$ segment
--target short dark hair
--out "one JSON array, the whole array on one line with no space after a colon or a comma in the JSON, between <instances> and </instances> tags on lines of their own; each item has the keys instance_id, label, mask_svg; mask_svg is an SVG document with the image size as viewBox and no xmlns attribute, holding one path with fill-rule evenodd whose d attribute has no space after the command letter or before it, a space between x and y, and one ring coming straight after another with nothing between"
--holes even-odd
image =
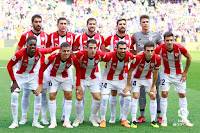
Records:
<instances>
[{"instance_id":1,"label":"short dark hair","mask_svg":"<svg viewBox=\"0 0 200 133\"><path fill-rule=\"evenodd\" d=\"M41 15L38 14L34 14L36 15L33 15L31 20L33 24L35 18L41 18L42 21L42 19Z\"/></svg>"},{"instance_id":2,"label":"short dark hair","mask_svg":"<svg viewBox=\"0 0 200 133\"><path fill-rule=\"evenodd\" d=\"M86 44L88 48L89 44L96 44L97 46L97 41L93 39L89 40L88 40Z\"/></svg>"},{"instance_id":3,"label":"short dark hair","mask_svg":"<svg viewBox=\"0 0 200 133\"><path fill-rule=\"evenodd\" d=\"M167 37L173 36L174 37L173 33L171 32L165 32L164 37L164 39Z\"/></svg>"},{"instance_id":4,"label":"short dark hair","mask_svg":"<svg viewBox=\"0 0 200 133\"><path fill-rule=\"evenodd\" d=\"M150 41L149 41L144 44L144 48L146 51L146 47L154 47L154 43Z\"/></svg>"},{"instance_id":5,"label":"short dark hair","mask_svg":"<svg viewBox=\"0 0 200 133\"><path fill-rule=\"evenodd\" d=\"M64 17L60 17L57 21L57 25L58 24L60 20L66 20L66 21L68 20Z\"/></svg>"},{"instance_id":6,"label":"short dark hair","mask_svg":"<svg viewBox=\"0 0 200 133\"><path fill-rule=\"evenodd\" d=\"M97 22L95 18L89 18L87 21L87 26L89 23L89 21L94 20Z\"/></svg>"},{"instance_id":7,"label":"short dark hair","mask_svg":"<svg viewBox=\"0 0 200 133\"><path fill-rule=\"evenodd\" d=\"M140 17L140 23L141 21L141 20L145 18L149 19L149 16L147 15L143 15L141 16Z\"/></svg>"},{"instance_id":8,"label":"short dark hair","mask_svg":"<svg viewBox=\"0 0 200 133\"><path fill-rule=\"evenodd\" d=\"M60 49L62 49L62 47L70 47L70 44L66 42L64 42L60 45Z\"/></svg>"},{"instance_id":9,"label":"short dark hair","mask_svg":"<svg viewBox=\"0 0 200 133\"><path fill-rule=\"evenodd\" d=\"M116 44L118 49L119 44L126 45L127 46L126 42L122 41L120 41Z\"/></svg>"},{"instance_id":10,"label":"short dark hair","mask_svg":"<svg viewBox=\"0 0 200 133\"><path fill-rule=\"evenodd\" d=\"M28 36L28 39L27 37L26 42L28 42L30 40L36 40L37 42L37 38L34 36Z\"/></svg>"},{"instance_id":11,"label":"short dark hair","mask_svg":"<svg viewBox=\"0 0 200 133\"><path fill-rule=\"evenodd\" d=\"M125 21L126 23L126 19L122 18L123 19L118 19L117 22L117 26L120 21Z\"/></svg>"}]
</instances>

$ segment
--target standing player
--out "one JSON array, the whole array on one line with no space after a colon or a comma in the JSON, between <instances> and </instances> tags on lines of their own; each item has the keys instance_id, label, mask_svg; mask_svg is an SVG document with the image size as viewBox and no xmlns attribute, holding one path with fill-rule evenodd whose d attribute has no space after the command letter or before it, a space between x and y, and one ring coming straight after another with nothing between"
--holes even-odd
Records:
<instances>
[{"instance_id":1,"label":"standing player","mask_svg":"<svg viewBox=\"0 0 200 133\"><path fill-rule=\"evenodd\" d=\"M125 92L129 90L130 90L130 80L131 82L131 86L133 94L133 97L131 106L132 122L131 127L136 128L137 128L136 119L137 111L138 107L139 91L142 85L143 86L144 86L146 92L149 94L150 98L150 106L151 122L151 126L152 126L156 128L160 127L156 124L155 120L157 108L156 99L156 90L155 85L158 75L159 67L161 64L161 59L158 55L154 54L154 43L150 42L145 43L144 46L144 52L141 54L137 55L135 59L131 65L131 67L129 70L127 80L127 84L125 88L126 89ZM131 79L132 73L133 71L133 77L131 81ZM152 78L152 71L153 73L153 81Z\"/></svg>"},{"instance_id":2,"label":"standing player","mask_svg":"<svg viewBox=\"0 0 200 133\"><path fill-rule=\"evenodd\" d=\"M74 65L76 69L76 77L77 81L76 84L76 88L79 92L83 91L80 85L81 72L78 60L75 58L70 54L71 51L69 43L63 42L60 47L60 53L51 55L42 65L39 71L39 84L38 88L42 89L43 81L43 76L44 72L47 68L49 65L50 74L49 91L50 95L49 106L49 110L51 118L51 123L49 127L50 128L54 128L57 126L56 117L56 96L57 92L60 88L61 87L63 89L65 98L64 107L65 117L64 121L63 126L69 128L73 128L69 120L71 114L72 104L72 80L73 80L69 75L69 73L71 65Z\"/></svg>"},{"instance_id":3,"label":"standing player","mask_svg":"<svg viewBox=\"0 0 200 133\"><path fill-rule=\"evenodd\" d=\"M37 47L46 48L48 48L48 35L44 32L41 30L42 26L42 18L41 16L36 14L37 15L32 16L32 23L33 29L23 34L22 35L16 49L16 52L23 48L24 47L26 43L26 39L30 36L35 36L37 39ZM29 101L30 90L26 88L23 88L23 94L21 103L22 115L21 119L19 123L19 124L23 125L26 124L27 120L27 112L30 100ZM41 115L42 113L41 121L44 125L48 125L49 123L46 116L47 106L47 99L46 94L48 83L48 78L45 76L43 88L42 95L42 100ZM40 60L40 64L42 64L44 62L45 58L45 56L42 56ZM38 64L38 71L40 66Z\"/></svg>"},{"instance_id":4,"label":"standing player","mask_svg":"<svg viewBox=\"0 0 200 133\"><path fill-rule=\"evenodd\" d=\"M135 44L136 42L136 53L140 53L139 52L144 50L144 44L149 41L153 42L155 47L158 45L163 43L161 36L159 33L152 31L150 31L150 23L149 16L145 15L141 15L143 16L140 16L140 25L142 29L143 30L132 35L134 42ZM141 116L138 118L137 123L140 123L145 122L145 117L144 113L146 104L146 93L144 87L141 87L140 92L139 104L140 106L140 112ZM160 78L160 74L158 74L158 76L156 84L157 93L156 97L157 101L157 122L161 123L162 119L160 116L161 111L160 110L160 97L159 90Z\"/></svg>"},{"instance_id":5,"label":"standing player","mask_svg":"<svg viewBox=\"0 0 200 133\"><path fill-rule=\"evenodd\" d=\"M58 31L54 32L50 34L48 40L49 38L50 46L52 47L59 46L64 42L68 42L66 43L70 44L70 51L72 48L72 46L75 40L75 34L71 32L67 32L67 19L63 17L60 17L57 21L57 23ZM61 122L64 122L65 116L64 117L65 111L64 113L64 108L65 102L64 104L65 98L63 98L63 113L61 118ZM73 79L73 76L72 67L70 67L69 74L71 77ZM72 81L72 86L73 84L73 80Z\"/></svg>"},{"instance_id":6,"label":"standing player","mask_svg":"<svg viewBox=\"0 0 200 133\"><path fill-rule=\"evenodd\" d=\"M73 45L72 50L74 51L87 49L86 48L87 41L93 39L97 41L97 47L99 51L101 48L101 46L104 41L104 40L103 36L97 33L96 30L97 22L95 18L89 18L87 21L87 32L77 37L77 38ZM100 64L99 64L96 70L96 72L98 80L102 79L101 78ZM83 123L84 119L84 108L82 114L82 119L80 123ZM100 122L100 120L98 116L98 113L96 117L98 122ZM85 100L84 96L83 99L83 105L84 107ZM100 81L99 82L100 84Z\"/></svg>"},{"instance_id":7,"label":"standing player","mask_svg":"<svg viewBox=\"0 0 200 133\"><path fill-rule=\"evenodd\" d=\"M133 39L129 35L125 33L126 31L126 27L127 27L126 23L126 19L121 19L117 20L117 26L116 24L117 29L117 33L114 35L109 36L104 42L104 44L102 46L102 51L105 52L112 52L117 50L116 44L120 41L122 41L126 42L128 51L129 51L133 52L134 48L133 47ZM109 102L110 102L111 119L110 119L109 123L115 123L116 117L116 112L117 96L117 90L111 90L111 94ZM124 97L120 96L119 100L120 102L120 121L122 118L123 113L122 111L123 107L122 106L124 103ZM126 74L128 71L128 67L127 65L125 72ZM109 45L110 49L106 49ZM132 46L131 48L129 47Z\"/></svg>"},{"instance_id":8,"label":"standing player","mask_svg":"<svg viewBox=\"0 0 200 133\"><path fill-rule=\"evenodd\" d=\"M81 70L81 84L83 88L84 93L86 89L89 89L93 97L93 99L91 109L91 115L89 120L93 125L93 126L97 127L99 126L98 122L97 124L96 115L99 109L100 103L100 93L99 82L95 73L98 65L100 61L104 61L104 57L105 59L106 57L105 53L101 52L102 51L97 51L98 47L97 46L97 41L93 39L87 41L87 46L86 50L81 51L77 53L76 54L77 60L78 58L81 66L80 68ZM73 124L73 126L77 127L79 125L82 116L77 112L81 112L77 110L78 105L79 106L84 106L77 103L79 102L77 101L76 100L75 105L76 115L77 117ZM81 104L83 104L82 102ZM80 107L79 109L81 109Z\"/></svg>"},{"instance_id":9,"label":"standing player","mask_svg":"<svg viewBox=\"0 0 200 133\"><path fill-rule=\"evenodd\" d=\"M11 107L13 118L13 123L8 127L10 128L14 128L18 127L18 98L21 88L25 88L31 91L35 94L34 109L34 117L33 121L32 126L39 128L44 128L38 121L38 119L41 107L41 96L42 88L40 89L36 89L38 82L38 74L35 68L40 58L45 55L43 54L51 53L53 50L58 49L57 47L48 49L41 48L37 48L36 43L37 45L37 38L33 36L29 36L26 41L26 44L27 48L24 48L20 50L16 53L15 54L9 62L7 66L8 71L11 78L13 82L12 81L11 92ZM15 66L16 62L17 66L14 72L12 67Z\"/></svg>"},{"instance_id":10,"label":"standing player","mask_svg":"<svg viewBox=\"0 0 200 133\"><path fill-rule=\"evenodd\" d=\"M182 125L185 125L192 128L193 124L191 124L187 118L188 112L187 108L186 89L186 82L188 70L190 65L191 61L192 58L188 52L182 45L174 43L174 35L170 32L166 32L164 35L164 41L165 43L160 45L155 49L155 53L160 55L161 57L162 62L161 77L161 90L162 92L161 103L162 121L161 126L167 127L167 119L166 115L167 111L167 107L168 103L167 102L168 92L172 82L174 85L174 90L178 92L179 98L179 105L181 110L182 116ZM184 72L183 69L181 55L184 55L187 59L185 68Z\"/></svg>"},{"instance_id":11,"label":"standing player","mask_svg":"<svg viewBox=\"0 0 200 133\"><path fill-rule=\"evenodd\" d=\"M107 62L105 67L104 72L102 76L102 88L101 92L102 96L102 100L100 108L101 116L101 120L100 127L106 127L106 121L105 117L107 110L107 104L109 97L110 91L114 88L119 92L117 93L124 97L124 105L122 105L123 109L122 110L123 114L122 118L121 125L126 127L130 127L126 120L129 113L130 107L131 96L130 91L129 91L125 93L122 92L126 84L126 82L124 78L125 75L124 74L125 69L129 63L134 57L132 53L128 52L127 51L127 45L125 42L121 41L116 44L117 46L117 51L111 52L107 54Z\"/></svg>"}]
</instances>

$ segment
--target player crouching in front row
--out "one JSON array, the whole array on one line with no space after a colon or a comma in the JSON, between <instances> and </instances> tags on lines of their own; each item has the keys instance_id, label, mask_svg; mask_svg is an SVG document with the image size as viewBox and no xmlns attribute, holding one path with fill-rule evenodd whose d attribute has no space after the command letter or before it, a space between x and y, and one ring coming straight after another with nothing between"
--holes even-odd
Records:
<instances>
[{"instance_id":1,"label":"player crouching in front row","mask_svg":"<svg viewBox=\"0 0 200 133\"><path fill-rule=\"evenodd\" d=\"M63 89L65 98L64 106L65 112L65 119L63 125L65 127L70 128L74 128L71 124L69 119L71 114L72 104L72 80L70 76L69 77L69 72L71 65L74 65L76 69L76 80L77 78L76 84L76 88L80 94L83 94L82 88L80 85L81 72L79 63L76 57L73 56L69 53L71 52L69 43L63 42L60 47L60 53L56 54L54 54L48 57L45 62L41 67L39 71L39 84L38 88L42 88L44 70L45 71L49 65L50 69L50 74L49 91L50 95L49 106L49 110L51 119L51 123L49 127L47 128L54 128L57 126L56 117L56 96L57 92L60 88L61 87Z\"/></svg>"},{"instance_id":2,"label":"player crouching in front row","mask_svg":"<svg viewBox=\"0 0 200 133\"><path fill-rule=\"evenodd\" d=\"M156 127L154 128L158 128L160 127L156 124L155 120L157 108L156 99L156 90L155 85L158 75L159 67L161 64L161 59L158 55L154 54L154 45L153 43L149 41L150 42L145 43L144 48L144 52L141 54L137 55L135 59L133 61L129 70L127 80L127 84L124 90L125 94L128 91L130 91L130 86L131 86L133 94L133 96L131 108L132 122L131 127L133 128L137 128L136 118L138 107L138 102L140 89L143 85L145 89L145 90L149 95L151 100L150 101L150 106L151 122L151 126ZM131 78L132 74L133 71L133 76L132 81ZM153 81L152 78L152 70L153 72ZM130 79L131 81L132 82L130 84Z\"/></svg>"},{"instance_id":3,"label":"player crouching in front row","mask_svg":"<svg viewBox=\"0 0 200 133\"><path fill-rule=\"evenodd\" d=\"M37 48L36 43L37 45L37 38L33 36L29 36L27 39L26 44L27 48L24 48L15 53L15 54L9 62L7 66L8 71L12 81L13 81L11 87L11 107L13 119L13 123L8 127L10 128L14 128L18 127L18 101L19 93L22 87L24 89L28 89L32 90L35 95L34 108L34 116L32 126L35 127L40 128L44 128L38 121L38 119L41 107L41 96L42 88L38 88L36 89L38 82L38 74L37 69L35 69L40 58L46 54L50 53L57 49L58 49L58 47L50 48L44 49L46 48ZM14 71L12 67L16 66L14 65L17 64L17 66Z\"/></svg>"}]
</instances>

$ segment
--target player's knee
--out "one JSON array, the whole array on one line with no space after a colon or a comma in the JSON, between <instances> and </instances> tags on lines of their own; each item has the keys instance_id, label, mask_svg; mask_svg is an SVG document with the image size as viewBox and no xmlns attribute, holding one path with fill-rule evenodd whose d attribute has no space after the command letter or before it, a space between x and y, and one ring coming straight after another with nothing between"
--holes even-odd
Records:
<instances>
[{"instance_id":1,"label":"player's knee","mask_svg":"<svg viewBox=\"0 0 200 133\"><path fill-rule=\"evenodd\" d=\"M72 93L70 92L66 93L65 94L65 99L67 100L71 100L72 98Z\"/></svg>"},{"instance_id":2,"label":"player's knee","mask_svg":"<svg viewBox=\"0 0 200 133\"><path fill-rule=\"evenodd\" d=\"M50 100L55 100L56 96L56 94L54 93L50 93Z\"/></svg>"},{"instance_id":3,"label":"player's knee","mask_svg":"<svg viewBox=\"0 0 200 133\"><path fill-rule=\"evenodd\" d=\"M11 93L11 102L13 103L18 102L18 98L19 94L20 93L15 92Z\"/></svg>"},{"instance_id":4,"label":"player's knee","mask_svg":"<svg viewBox=\"0 0 200 133\"><path fill-rule=\"evenodd\" d=\"M181 98L185 98L186 96L186 94L184 93L179 93L179 97Z\"/></svg>"},{"instance_id":5,"label":"player's knee","mask_svg":"<svg viewBox=\"0 0 200 133\"><path fill-rule=\"evenodd\" d=\"M100 94L99 96L95 96L94 99L96 100L100 100L101 96L100 98Z\"/></svg>"},{"instance_id":6,"label":"player's knee","mask_svg":"<svg viewBox=\"0 0 200 133\"><path fill-rule=\"evenodd\" d=\"M169 97L168 96L168 92L167 91L163 91L162 93L162 97L165 98Z\"/></svg>"},{"instance_id":7,"label":"player's knee","mask_svg":"<svg viewBox=\"0 0 200 133\"><path fill-rule=\"evenodd\" d=\"M111 94L112 96L116 96L117 94L117 90L111 90Z\"/></svg>"},{"instance_id":8,"label":"player's knee","mask_svg":"<svg viewBox=\"0 0 200 133\"><path fill-rule=\"evenodd\" d=\"M78 101L82 101L83 100L83 96L78 94L76 96L76 100Z\"/></svg>"},{"instance_id":9,"label":"player's knee","mask_svg":"<svg viewBox=\"0 0 200 133\"><path fill-rule=\"evenodd\" d=\"M155 100L156 99L156 95L154 94L150 94L150 98L151 100Z\"/></svg>"},{"instance_id":10,"label":"player's knee","mask_svg":"<svg viewBox=\"0 0 200 133\"><path fill-rule=\"evenodd\" d=\"M108 102L109 96L110 95L102 95L102 102Z\"/></svg>"},{"instance_id":11,"label":"player's knee","mask_svg":"<svg viewBox=\"0 0 200 133\"><path fill-rule=\"evenodd\" d=\"M139 93L133 93L133 98L135 99L139 99Z\"/></svg>"}]
</instances>

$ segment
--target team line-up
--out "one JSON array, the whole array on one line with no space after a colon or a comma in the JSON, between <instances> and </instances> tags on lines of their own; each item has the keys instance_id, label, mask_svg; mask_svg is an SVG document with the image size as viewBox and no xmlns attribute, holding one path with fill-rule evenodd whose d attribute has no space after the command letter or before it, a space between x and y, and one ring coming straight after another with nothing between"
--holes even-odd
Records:
<instances>
[{"instance_id":1,"label":"team line-up","mask_svg":"<svg viewBox=\"0 0 200 133\"><path fill-rule=\"evenodd\" d=\"M49 125L48 128L54 128L57 126L56 115L56 95L58 90L62 89L64 93L63 104L63 113L61 119L64 127L69 128L77 127L84 122L85 93L88 88L93 97L91 108L91 114L89 120L93 126L106 128L106 116L108 99L110 104L111 116L109 123L116 123L116 114L117 94L119 94L120 114L121 126L128 127L137 128L137 123L141 123L146 121L144 116L146 101L146 92L150 97L150 106L151 126L155 128L159 128L158 121L163 127L167 127L167 106L168 92L172 82L174 85L174 90L178 92L182 119L182 125L192 127L193 125L187 118L188 115L186 93L186 80L188 71L191 61L191 57L188 51L181 45L174 42L174 35L170 32L164 33L164 42L159 33L149 30L150 25L149 16L143 14L140 18L141 31L133 34L132 37L126 34L126 19L121 19L117 20L116 25L117 30L115 35L111 35L104 40L103 36L95 32L97 23L96 18L89 18L87 21L87 32L79 36L75 40L75 34L66 31L67 27L67 19L62 17L57 20L58 31L54 32L49 35L41 31L42 23L42 17L39 15L34 15L31 20L33 29L23 34L22 35L16 49L16 52L7 65L8 72L12 81L11 88L11 106L13 121L9 128L14 128L27 123L27 112L29 104L29 96L32 91L34 95L34 110L32 126L39 128L44 128L44 125ZM72 107L72 98L73 78L72 65L76 68L75 92L76 96L75 105L76 119L71 123L70 118ZM18 97L23 87L23 94L21 103L22 117L18 124ZM183 70L181 55L183 55L187 58L185 67ZM100 62L107 62L101 76ZM50 124L46 116L47 106L49 106L50 118ZM132 122L127 121L127 117L131 110ZM140 117L136 119L138 107L138 100L140 109ZM48 88L49 92L49 100L48 103L46 93ZM41 123L37 121L41 110ZM162 93L160 97L159 90L159 85ZM45 54L51 54L47 59ZM100 118L97 111L100 110ZM161 64L161 74L159 70ZM133 48L136 44L136 50Z\"/></svg>"}]
</instances>

